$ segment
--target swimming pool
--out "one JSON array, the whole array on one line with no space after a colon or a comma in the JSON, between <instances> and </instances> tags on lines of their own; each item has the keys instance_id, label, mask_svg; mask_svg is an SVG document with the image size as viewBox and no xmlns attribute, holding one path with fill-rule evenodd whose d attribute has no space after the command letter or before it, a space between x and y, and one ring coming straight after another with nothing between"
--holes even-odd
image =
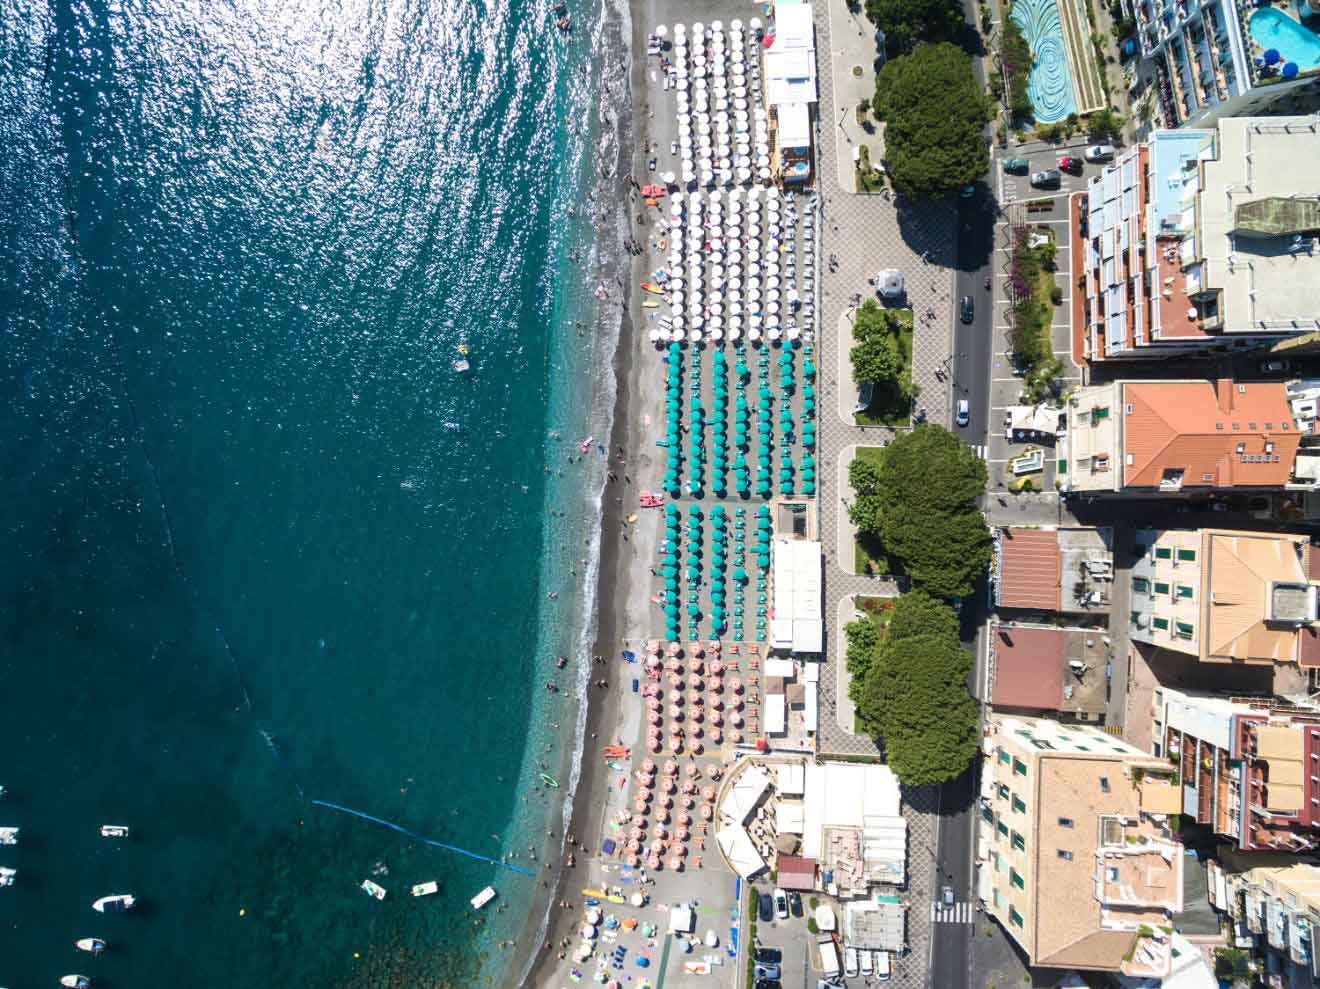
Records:
<instances>
[{"instance_id":1,"label":"swimming pool","mask_svg":"<svg viewBox=\"0 0 1320 989\"><path fill-rule=\"evenodd\" d=\"M1320 66L1320 37L1316 32L1294 20L1282 11L1268 7L1257 10L1251 17L1248 24L1250 36L1265 49L1277 49L1284 62L1296 62L1302 72Z\"/></svg>"},{"instance_id":2,"label":"swimming pool","mask_svg":"<svg viewBox=\"0 0 1320 989\"><path fill-rule=\"evenodd\" d=\"M1035 119L1039 124L1059 121L1078 110L1056 0L1017 0L1013 3L1011 16L1021 29L1031 50L1034 63L1029 75L1028 92L1033 105Z\"/></svg>"}]
</instances>

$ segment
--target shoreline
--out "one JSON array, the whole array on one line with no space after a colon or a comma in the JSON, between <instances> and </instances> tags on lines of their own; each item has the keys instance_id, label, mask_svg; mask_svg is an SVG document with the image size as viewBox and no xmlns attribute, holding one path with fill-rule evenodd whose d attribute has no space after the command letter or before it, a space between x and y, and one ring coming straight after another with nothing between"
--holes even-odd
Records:
<instances>
[{"instance_id":1,"label":"shoreline","mask_svg":"<svg viewBox=\"0 0 1320 989\"><path fill-rule=\"evenodd\" d=\"M631 674L618 655L632 625L643 627L648 615L636 613L638 591L644 608L648 587L638 579L639 542L650 542L640 528L651 516L637 507L637 493L658 481L658 468L645 457L644 415L656 420L661 411L659 390L646 396L641 380L645 319L633 286L646 277L649 250L620 266L625 275L622 318L614 363L616 392L611 433L609 467L619 479L605 482L602 498L597 634L591 655L604 657L603 665L592 664L586 702L586 722L578 785L573 795L569 831L577 840L574 868L564 864L569 847L561 835L561 858L550 891L540 890L535 917L540 918L549 906L549 922L540 938L518 948L518 959L525 969L520 985L537 987L553 977L557 962L555 945L577 929L577 911L560 911L553 905L577 898L601 828L600 818L607 799L610 771L598 759L599 747L612 739ZM628 102L623 111L616 187L624 213L624 231L645 244L649 229L636 225L633 210L641 203L626 180L645 167L645 148L650 141L645 88L646 59L636 56L643 49L647 19L631 3L631 30L629 38ZM628 526L625 518L635 510L641 515L638 526ZM593 685L603 676L610 684L604 689ZM626 463L618 464L618 448L623 447Z\"/></svg>"}]
</instances>

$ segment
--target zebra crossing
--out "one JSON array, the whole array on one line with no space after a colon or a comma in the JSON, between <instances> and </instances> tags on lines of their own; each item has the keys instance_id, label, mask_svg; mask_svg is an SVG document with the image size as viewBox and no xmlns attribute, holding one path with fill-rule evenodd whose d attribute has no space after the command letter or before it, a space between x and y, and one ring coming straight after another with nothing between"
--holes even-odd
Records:
<instances>
[{"instance_id":1,"label":"zebra crossing","mask_svg":"<svg viewBox=\"0 0 1320 989\"><path fill-rule=\"evenodd\" d=\"M930 919L932 923L969 924L973 922L973 909L970 902L960 902L947 907L939 902L931 902Z\"/></svg>"},{"instance_id":2,"label":"zebra crossing","mask_svg":"<svg viewBox=\"0 0 1320 989\"><path fill-rule=\"evenodd\" d=\"M987 446L983 444L979 445L972 445L968 444L977 457L983 460L988 460L988 450Z\"/></svg>"}]
</instances>

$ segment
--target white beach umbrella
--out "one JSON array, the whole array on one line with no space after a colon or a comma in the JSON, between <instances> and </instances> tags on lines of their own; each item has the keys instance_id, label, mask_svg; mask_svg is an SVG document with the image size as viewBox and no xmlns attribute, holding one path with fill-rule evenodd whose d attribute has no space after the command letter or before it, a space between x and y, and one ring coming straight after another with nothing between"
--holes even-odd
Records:
<instances>
[{"instance_id":1,"label":"white beach umbrella","mask_svg":"<svg viewBox=\"0 0 1320 989\"><path fill-rule=\"evenodd\" d=\"M754 326L748 330L747 336L750 341L757 341L761 339L761 330Z\"/></svg>"},{"instance_id":2,"label":"white beach umbrella","mask_svg":"<svg viewBox=\"0 0 1320 989\"><path fill-rule=\"evenodd\" d=\"M693 343L700 343L703 337L702 331L697 329L691 329L688 334L688 340Z\"/></svg>"},{"instance_id":3,"label":"white beach umbrella","mask_svg":"<svg viewBox=\"0 0 1320 989\"><path fill-rule=\"evenodd\" d=\"M654 33L659 37L663 37L667 36L669 28L665 25L661 24L656 26Z\"/></svg>"},{"instance_id":4,"label":"white beach umbrella","mask_svg":"<svg viewBox=\"0 0 1320 989\"><path fill-rule=\"evenodd\" d=\"M681 36L687 34L687 26L681 23L679 23L674 26L674 32L676 36Z\"/></svg>"}]
</instances>

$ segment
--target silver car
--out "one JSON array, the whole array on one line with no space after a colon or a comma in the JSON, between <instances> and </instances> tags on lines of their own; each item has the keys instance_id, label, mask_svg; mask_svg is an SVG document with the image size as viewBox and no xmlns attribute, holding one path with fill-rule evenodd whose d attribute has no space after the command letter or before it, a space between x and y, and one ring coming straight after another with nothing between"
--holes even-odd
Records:
<instances>
[{"instance_id":1,"label":"silver car","mask_svg":"<svg viewBox=\"0 0 1320 989\"><path fill-rule=\"evenodd\" d=\"M1084 154L1085 159L1090 162L1109 161L1115 154L1115 149L1112 145L1106 144L1097 144L1086 148Z\"/></svg>"},{"instance_id":2,"label":"silver car","mask_svg":"<svg viewBox=\"0 0 1320 989\"><path fill-rule=\"evenodd\" d=\"M1056 186L1060 184L1061 180L1061 172L1057 169L1049 169L1035 172L1030 175L1030 184L1035 187L1052 186Z\"/></svg>"}]
</instances>

